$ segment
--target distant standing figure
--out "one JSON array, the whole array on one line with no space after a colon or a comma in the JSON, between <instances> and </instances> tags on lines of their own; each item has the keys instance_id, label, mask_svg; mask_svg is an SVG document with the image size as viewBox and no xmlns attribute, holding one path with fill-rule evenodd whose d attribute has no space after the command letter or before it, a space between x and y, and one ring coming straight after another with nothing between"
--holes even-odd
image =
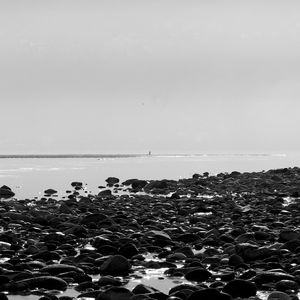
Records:
<instances>
[{"instance_id":1,"label":"distant standing figure","mask_svg":"<svg viewBox=\"0 0 300 300\"><path fill-rule=\"evenodd\" d=\"M149 150L148 155L151 156L151 151L150 152Z\"/></svg>"}]
</instances>

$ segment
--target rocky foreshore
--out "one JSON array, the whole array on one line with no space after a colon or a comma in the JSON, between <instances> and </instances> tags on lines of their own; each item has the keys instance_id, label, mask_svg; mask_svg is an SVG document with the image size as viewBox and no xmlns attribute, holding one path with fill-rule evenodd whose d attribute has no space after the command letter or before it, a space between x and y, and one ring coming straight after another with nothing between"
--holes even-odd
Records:
<instances>
[{"instance_id":1,"label":"rocky foreshore","mask_svg":"<svg viewBox=\"0 0 300 300\"><path fill-rule=\"evenodd\" d=\"M130 179L120 183L118 178L110 177L97 195L87 194L81 182L71 182L71 188L64 198L55 197L57 192L52 189L45 190L45 197L38 199L14 199L14 193L10 187L3 185L0 190L0 300L14 299L14 295L34 295L44 300L66 300L74 298L105 300L140 300L144 299L171 300L290 299L297 300L300 282L300 168L287 168L253 173L223 173L213 176L207 173L195 174L190 179L172 180L146 180ZM165 280L165 290L143 283L143 274L150 270L162 270L162 275L158 280ZM138 277L141 281L132 288L127 284ZM76 296L71 296L63 293L69 289L76 291ZM174 284L168 289L170 279Z\"/></svg>"}]
</instances>

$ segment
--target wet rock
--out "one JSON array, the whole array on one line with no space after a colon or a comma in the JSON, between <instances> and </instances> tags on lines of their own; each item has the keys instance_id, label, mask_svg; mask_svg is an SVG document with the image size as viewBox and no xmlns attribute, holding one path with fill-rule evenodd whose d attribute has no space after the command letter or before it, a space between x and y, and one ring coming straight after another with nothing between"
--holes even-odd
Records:
<instances>
[{"instance_id":1,"label":"wet rock","mask_svg":"<svg viewBox=\"0 0 300 300\"><path fill-rule=\"evenodd\" d=\"M108 177L105 181L107 182L108 186L113 186L113 185L118 183L120 182L119 178L113 177Z\"/></svg>"},{"instance_id":2,"label":"wet rock","mask_svg":"<svg viewBox=\"0 0 300 300\"><path fill-rule=\"evenodd\" d=\"M3 199L7 199L12 197L16 195L15 194L11 189L11 188L5 185L4 184L1 188L0 186L0 199L3 198Z\"/></svg>"},{"instance_id":3,"label":"wet rock","mask_svg":"<svg viewBox=\"0 0 300 300\"><path fill-rule=\"evenodd\" d=\"M118 253L129 259L130 258L131 258L139 253L139 251L136 246L132 243L129 243L122 246L118 249Z\"/></svg>"},{"instance_id":4,"label":"wet rock","mask_svg":"<svg viewBox=\"0 0 300 300\"><path fill-rule=\"evenodd\" d=\"M122 284L122 282L118 279L112 276L108 275L106 276L101 276L98 281L98 285L101 287L102 286L108 286L106 285L115 286L121 286Z\"/></svg>"},{"instance_id":5,"label":"wet rock","mask_svg":"<svg viewBox=\"0 0 300 300\"><path fill-rule=\"evenodd\" d=\"M279 280L275 285L275 289L282 292L292 291L294 292L298 292L299 288L299 286L297 282L292 280Z\"/></svg>"},{"instance_id":6,"label":"wet rock","mask_svg":"<svg viewBox=\"0 0 300 300\"><path fill-rule=\"evenodd\" d=\"M131 296L133 296L133 293L129 290L123 287L112 287L101 293L97 296L96 300L130 300Z\"/></svg>"},{"instance_id":7,"label":"wet rock","mask_svg":"<svg viewBox=\"0 0 300 300\"><path fill-rule=\"evenodd\" d=\"M267 300L292 300L292 298L287 294L283 292L278 291L274 291L272 292L268 295L268 296Z\"/></svg>"},{"instance_id":8,"label":"wet rock","mask_svg":"<svg viewBox=\"0 0 300 300\"><path fill-rule=\"evenodd\" d=\"M119 276L126 275L130 272L131 268L131 264L129 262L127 258L121 255L115 255L108 258L104 261L100 267L100 274L106 275Z\"/></svg>"},{"instance_id":9,"label":"wet rock","mask_svg":"<svg viewBox=\"0 0 300 300\"><path fill-rule=\"evenodd\" d=\"M265 271L257 274L253 279L257 286L260 286L267 283L276 283L282 280L288 280L295 281L295 277L292 275L286 273L280 272Z\"/></svg>"},{"instance_id":10,"label":"wet rock","mask_svg":"<svg viewBox=\"0 0 300 300\"><path fill-rule=\"evenodd\" d=\"M273 255L280 255L280 253L278 250L267 248L269 247L259 247L255 245L248 243L240 243L235 246L236 254L240 256L246 261L253 261L267 258Z\"/></svg>"},{"instance_id":11,"label":"wet rock","mask_svg":"<svg viewBox=\"0 0 300 300\"><path fill-rule=\"evenodd\" d=\"M143 284L139 284L137 285L133 288L132 293L136 295L137 294L149 294L157 292L158 290L150 286L148 286Z\"/></svg>"},{"instance_id":12,"label":"wet rock","mask_svg":"<svg viewBox=\"0 0 300 300\"><path fill-rule=\"evenodd\" d=\"M96 290L98 287L99 286L95 283L90 281L86 281L81 283L80 282L77 286L76 285L74 289L79 292L82 292L88 290L92 290L90 289Z\"/></svg>"},{"instance_id":13,"label":"wet rock","mask_svg":"<svg viewBox=\"0 0 300 300\"><path fill-rule=\"evenodd\" d=\"M255 284L249 281L244 280L240 279L236 279L229 282L224 286L223 291L224 292L229 294L234 298L238 297L245 298L253 296L255 296L257 292L257 288Z\"/></svg>"},{"instance_id":14,"label":"wet rock","mask_svg":"<svg viewBox=\"0 0 300 300\"><path fill-rule=\"evenodd\" d=\"M0 300L9 300L6 294L1 292L0 293Z\"/></svg>"},{"instance_id":15,"label":"wet rock","mask_svg":"<svg viewBox=\"0 0 300 300\"><path fill-rule=\"evenodd\" d=\"M279 235L279 242L285 242L293 240L298 239L300 238L300 233L296 231L288 229L284 229L286 230L282 230Z\"/></svg>"},{"instance_id":16,"label":"wet rock","mask_svg":"<svg viewBox=\"0 0 300 300\"><path fill-rule=\"evenodd\" d=\"M52 276L41 276L39 277L30 278L22 280L21 280L11 284L11 287L15 288L20 291L22 290L31 289L36 289L36 288L40 289L42 288L52 290L56 290L65 291L67 287L67 282L60 278Z\"/></svg>"},{"instance_id":17,"label":"wet rock","mask_svg":"<svg viewBox=\"0 0 300 300\"><path fill-rule=\"evenodd\" d=\"M100 213L92 213L83 217L81 221L81 224L88 225L92 223L97 224L100 222L102 222L108 219L107 215Z\"/></svg>"},{"instance_id":18,"label":"wet rock","mask_svg":"<svg viewBox=\"0 0 300 300\"><path fill-rule=\"evenodd\" d=\"M232 300L232 297L228 294L219 291L219 290L212 288L208 288L206 289L202 289L194 292L186 299L189 300L198 300L202 299L217 300Z\"/></svg>"},{"instance_id":19,"label":"wet rock","mask_svg":"<svg viewBox=\"0 0 300 300\"><path fill-rule=\"evenodd\" d=\"M45 189L44 194L52 196L51 195L57 194L57 191L53 189L51 189L51 188L46 190Z\"/></svg>"},{"instance_id":20,"label":"wet rock","mask_svg":"<svg viewBox=\"0 0 300 300\"><path fill-rule=\"evenodd\" d=\"M107 189L106 190L100 191L98 194L99 197L105 197L103 198L108 197L112 196L112 194L111 190Z\"/></svg>"},{"instance_id":21,"label":"wet rock","mask_svg":"<svg viewBox=\"0 0 300 300\"><path fill-rule=\"evenodd\" d=\"M189 281L202 282L208 280L211 276L212 274L207 270L203 268L199 268L187 272L185 276L185 279Z\"/></svg>"},{"instance_id":22,"label":"wet rock","mask_svg":"<svg viewBox=\"0 0 300 300\"><path fill-rule=\"evenodd\" d=\"M71 186L75 188L77 187L81 188L83 184L82 182L73 182L72 181Z\"/></svg>"}]
</instances>

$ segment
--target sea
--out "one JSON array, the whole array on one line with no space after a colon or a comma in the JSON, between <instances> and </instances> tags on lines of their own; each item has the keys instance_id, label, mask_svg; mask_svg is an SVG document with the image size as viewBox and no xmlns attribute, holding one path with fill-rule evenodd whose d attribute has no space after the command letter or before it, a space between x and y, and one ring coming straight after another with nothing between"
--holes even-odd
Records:
<instances>
[{"instance_id":1,"label":"sea","mask_svg":"<svg viewBox=\"0 0 300 300\"><path fill-rule=\"evenodd\" d=\"M86 192L94 194L99 192L101 186L105 186L107 177L118 177L121 182L127 179L135 178L148 180L159 179L174 179L189 178L196 173L201 174L208 172L213 175L220 173L229 173L233 171L246 172L257 172L280 168L300 167L300 152L289 152L287 153L211 153L189 154L106 154L84 154L76 155L72 154L54 155L0 155L0 186L7 185L13 190L17 199L39 198L43 196L45 190L51 188L57 190L59 198L65 195L67 190L71 190L71 182L76 181L83 182Z\"/></svg>"}]
</instances>

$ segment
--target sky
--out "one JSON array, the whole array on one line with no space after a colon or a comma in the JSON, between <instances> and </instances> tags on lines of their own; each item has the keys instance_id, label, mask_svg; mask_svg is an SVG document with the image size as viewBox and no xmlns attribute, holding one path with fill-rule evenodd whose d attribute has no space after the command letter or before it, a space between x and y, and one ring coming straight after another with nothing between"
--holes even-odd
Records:
<instances>
[{"instance_id":1,"label":"sky","mask_svg":"<svg viewBox=\"0 0 300 300\"><path fill-rule=\"evenodd\" d=\"M184 0L106 0L0 0L0 154L114 153L164 153L271 152L300 151L300 1L256 0Z\"/></svg>"}]
</instances>

